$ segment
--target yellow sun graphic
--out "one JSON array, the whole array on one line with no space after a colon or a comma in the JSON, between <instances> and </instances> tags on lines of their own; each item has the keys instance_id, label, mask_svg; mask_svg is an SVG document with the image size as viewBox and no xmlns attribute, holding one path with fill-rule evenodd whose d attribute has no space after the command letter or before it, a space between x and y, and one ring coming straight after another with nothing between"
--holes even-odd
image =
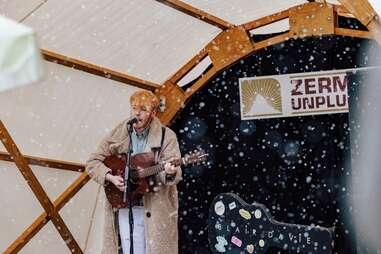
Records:
<instances>
[{"instance_id":1,"label":"yellow sun graphic","mask_svg":"<svg viewBox=\"0 0 381 254\"><path fill-rule=\"evenodd\" d=\"M281 91L279 82L272 78L267 79L249 80L243 80L241 83L241 88L243 108L243 113L246 114L249 112L252 107L254 102L259 94L261 95L271 107L280 112L282 111Z\"/></svg>"}]
</instances>

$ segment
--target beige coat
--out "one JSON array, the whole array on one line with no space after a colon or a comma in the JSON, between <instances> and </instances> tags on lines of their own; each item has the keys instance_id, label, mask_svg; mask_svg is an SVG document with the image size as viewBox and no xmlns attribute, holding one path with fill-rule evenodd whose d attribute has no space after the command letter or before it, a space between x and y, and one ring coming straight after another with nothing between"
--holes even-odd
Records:
<instances>
[{"instance_id":1,"label":"beige coat","mask_svg":"<svg viewBox=\"0 0 381 254\"><path fill-rule=\"evenodd\" d=\"M157 175L160 191L153 193L148 193L144 195L144 205L146 214L145 219L145 228L146 250L146 254L174 254L178 253L178 196L176 184L181 180L181 170L179 167L173 181L167 181L164 170ZM112 154L128 153L129 139L126 126L128 119L120 124L106 137L102 141L98 148L90 157L86 164L86 169L93 180L104 186L105 174L111 170L103 164L103 160L108 156ZM107 200L105 203L105 221L104 228L102 254L117 254L117 240L118 233L114 226L114 215L111 206ZM172 157L181 157L176 135L171 129L166 128L165 136L160 159L162 161L168 160ZM145 151L150 152L152 147L160 147L162 127L161 122L155 117L151 124L148 136L148 140Z\"/></svg>"}]
</instances>

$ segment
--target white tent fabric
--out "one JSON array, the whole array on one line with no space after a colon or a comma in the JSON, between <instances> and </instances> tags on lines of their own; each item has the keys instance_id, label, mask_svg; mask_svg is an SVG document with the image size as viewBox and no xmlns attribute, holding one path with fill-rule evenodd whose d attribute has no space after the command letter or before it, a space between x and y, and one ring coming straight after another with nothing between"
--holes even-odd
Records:
<instances>
[{"instance_id":1,"label":"white tent fabric","mask_svg":"<svg viewBox=\"0 0 381 254\"><path fill-rule=\"evenodd\" d=\"M65 55L70 56L118 71L161 84L173 74L199 51L221 31L219 29L155 1L149 0L85 0L81 1L61 0L50 0L26 19L24 23L36 29L41 41L41 47Z\"/></svg>"},{"instance_id":2,"label":"white tent fabric","mask_svg":"<svg viewBox=\"0 0 381 254\"><path fill-rule=\"evenodd\" d=\"M0 0L0 14L17 21L21 21L26 17L33 12L33 10L48 0L26 0L28 1L22 0Z\"/></svg>"},{"instance_id":3,"label":"white tent fabric","mask_svg":"<svg viewBox=\"0 0 381 254\"><path fill-rule=\"evenodd\" d=\"M268 1L254 0L237 0L239 1L213 0L203 1L197 0L183 0L187 3L194 7L201 9L215 16L223 19L233 24L238 25L246 23L260 18L269 15L285 10L293 6L309 2L306 0L274 0Z\"/></svg>"},{"instance_id":4,"label":"white tent fabric","mask_svg":"<svg viewBox=\"0 0 381 254\"><path fill-rule=\"evenodd\" d=\"M1 202L0 203L1 214L0 247L2 251L8 246L43 212L42 208L14 163L6 162L1 161L0 164L0 170L2 178L2 190L0 193ZM104 199L99 199L98 194L99 186L94 183L89 183L83 187L79 193L73 197L73 199L61 209L60 214L76 240L82 249L86 249L99 250L101 241L93 239L98 235L88 232L100 232L100 224L93 223L93 216L95 221L102 222L102 209L96 209L96 205L101 206ZM33 171L47 193L51 200L55 200L80 174L74 172L32 166ZM43 250L53 250L57 254L70 252L54 226L50 222L22 249L21 253L52 253ZM100 253L89 251L86 253Z\"/></svg>"},{"instance_id":5,"label":"white tent fabric","mask_svg":"<svg viewBox=\"0 0 381 254\"><path fill-rule=\"evenodd\" d=\"M131 93L139 89L134 87L122 85L120 83L52 63L46 63L47 75L44 81L38 84L0 93L0 118L5 124L23 154L54 159L84 163L88 156L96 147L102 137L118 123L130 114L128 99ZM0 230L0 250L5 250L24 230L28 226L40 215L43 210L19 171L13 163L0 161L0 168L2 191L0 192L1 226L10 230ZM102 199L102 193L98 193L99 187L96 183L90 182L62 209L60 213L82 249L87 249L86 253L99 253L102 221ZM34 171L49 197L53 200L71 183L78 177L80 173L32 166ZM22 253L42 253L48 248L56 253L68 253L69 250L54 227L50 225L45 227L22 249ZM6 151L1 144L1 150Z\"/></svg>"},{"instance_id":6,"label":"white tent fabric","mask_svg":"<svg viewBox=\"0 0 381 254\"><path fill-rule=\"evenodd\" d=\"M36 43L33 30L4 17L0 16L0 92L19 86L26 85L30 83L35 82L42 76L43 72L41 64L41 55Z\"/></svg>"},{"instance_id":7,"label":"white tent fabric","mask_svg":"<svg viewBox=\"0 0 381 254\"><path fill-rule=\"evenodd\" d=\"M0 93L0 116L23 153L35 156L77 162L84 162L101 138L107 133L118 123L128 116L130 112L128 98L138 88L122 85L117 82L96 76L52 63L47 63L47 78L42 82L35 85Z\"/></svg>"},{"instance_id":8,"label":"white tent fabric","mask_svg":"<svg viewBox=\"0 0 381 254\"><path fill-rule=\"evenodd\" d=\"M381 0L368 0L369 2L377 13L377 15L381 17Z\"/></svg>"}]
</instances>

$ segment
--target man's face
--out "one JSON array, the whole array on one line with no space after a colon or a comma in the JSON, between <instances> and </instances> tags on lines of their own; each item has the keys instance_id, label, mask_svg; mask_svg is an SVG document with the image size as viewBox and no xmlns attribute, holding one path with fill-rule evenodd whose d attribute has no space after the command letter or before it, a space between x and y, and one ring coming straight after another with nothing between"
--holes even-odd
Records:
<instances>
[{"instance_id":1,"label":"man's face","mask_svg":"<svg viewBox=\"0 0 381 254\"><path fill-rule=\"evenodd\" d=\"M151 122L152 118L156 115L156 111L150 106L142 105L132 105L132 113L134 117L136 117L139 121L132 126L136 129L140 129L144 128Z\"/></svg>"}]
</instances>

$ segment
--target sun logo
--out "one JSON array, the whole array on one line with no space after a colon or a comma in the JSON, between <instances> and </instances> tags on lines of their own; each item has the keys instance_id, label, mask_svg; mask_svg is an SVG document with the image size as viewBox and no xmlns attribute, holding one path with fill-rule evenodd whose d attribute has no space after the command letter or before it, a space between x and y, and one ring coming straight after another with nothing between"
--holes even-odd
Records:
<instances>
[{"instance_id":1,"label":"sun logo","mask_svg":"<svg viewBox=\"0 0 381 254\"><path fill-rule=\"evenodd\" d=\"M267 78L269 79L243 80L242 80L240 85L241 91L241 95L242 111L243 117L267 116L270 115L282 115L281 87L278 81L272 78Z\"/></svg>"}]
</instances>

